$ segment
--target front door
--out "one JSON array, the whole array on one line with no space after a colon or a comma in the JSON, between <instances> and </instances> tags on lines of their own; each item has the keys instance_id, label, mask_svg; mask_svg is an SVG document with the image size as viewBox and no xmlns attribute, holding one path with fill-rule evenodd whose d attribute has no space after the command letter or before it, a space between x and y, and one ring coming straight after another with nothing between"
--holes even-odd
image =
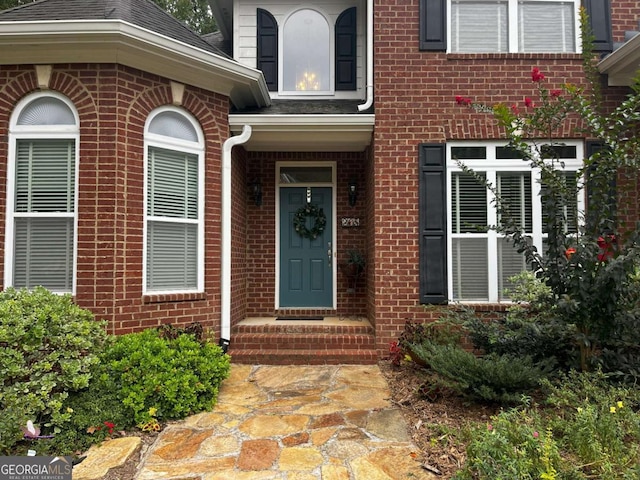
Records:
<instances>
[{"instance_id":1,"label":"front door","mask_svg":"<svg viewBox=\"0 0 640 480\"><path fill-rule=\"evenodd\" d=\"M333 308L332 223L332 187L302 187L296 186L280 188L280 285L279 304L280 308L296 307L294 308ZM304 214L306 236L296 231L296 214L300 226L302 208L308 205L312 206L311 212L323 211L326 221L324 228L319 234L318 214ZM315 232L317 236L313 238Z\"/></svg>"}]
</instances>

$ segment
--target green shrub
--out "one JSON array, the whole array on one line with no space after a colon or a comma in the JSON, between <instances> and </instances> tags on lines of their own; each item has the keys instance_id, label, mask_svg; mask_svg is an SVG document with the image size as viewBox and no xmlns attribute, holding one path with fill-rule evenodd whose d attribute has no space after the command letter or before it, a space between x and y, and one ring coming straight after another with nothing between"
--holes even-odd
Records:
<instances>
[{"instance_id":1,"label":"green shrub","mask_svg":"<svg viewBox=\"0 0 640 480\"><path fill-rule=\"evenodd\" d=\"M530 357L490 354L483 357L479 357L454 345L439 345L428 341L420 344L411 345L411 350L427 366L449 381L447 386L456 385L460 392L473 398L485 401L509 404L519 402L523 394L529 393L538 387L541 379L548 375L549 367L543 363L534 363Z\"/></svg>"},{"instance_id":2,"label":"green shrub","mask_svg":"<svg viewBox=\"0 0 640 480\"><path fill-rule=\"evenodd\" d=\"M123 403L128 409L137 424L145 424L155 417L166 420L183 418L190 414L209 409L216 403L220 383L228 376L230 365L229 357L223 353L219 346L209 343L200 344L192 335L180 335L175 338L163 339L157 330L150 329L139 333L130 334L118 337L115 342L105 353L103 360Z\"/></svg>"},{"instance_id":3,"label":"green shrub","mask_svg":"<svg viewBox=\"0 0 640 480\"><path fill-rule=\"evenodd\" d=\"M30 419L41 428L43 433L59 433L61 425L71 417L64 404L70 392L78 391L88 386L91 375L91 367L98 362L98 354L106 337L104 323L95 321L92 314L72 303L71 297L67 295L56 295L41 287L37 287L31 291L8 289L0 294L0 412L0 452L8 453L22 437L21 427Z\"/></svg>"},{"instance_id":4,"label":"green shrub","mask_svg":"<svg viewBox=\"0 0 640 480\"><path fill-rule=\"evenodd\" d=\"M548 480L578 478L563 462L560 456L558 446L550 430L545 430L544 423L535 410L527 409L523 410L513 409L493 417L487 425L478 428L472 435L472 439L467 448L467 461L463 469L453 477L457 480L532 480L537 479Z\"/></svg>"},{"instance_id":5,"label":"green shrub","mask_svg":"<svg viewBox=\"0 0 640 480\"><path fill-rule=\"evenodd\" d=\"M606 375L600 372L590 373L571 372L552 383L546 380L545 386L550 392L547 401L553 412L550 422L551 427L562 437L564 447L578 459L583 471L589 478L612 479L640 478L640 414L637 410L640 406L640 392L637 388L611 385Z\"/></svg>"}]
</instances>

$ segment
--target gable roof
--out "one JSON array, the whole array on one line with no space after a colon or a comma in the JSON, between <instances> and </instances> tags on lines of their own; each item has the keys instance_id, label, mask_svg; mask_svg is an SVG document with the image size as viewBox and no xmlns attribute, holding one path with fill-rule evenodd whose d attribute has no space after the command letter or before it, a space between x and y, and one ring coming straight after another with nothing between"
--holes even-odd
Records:
<instances>
[{"instance_id":1,"label":"gable roof","mask_svg":"<svg viewBox=\"0 0 640 480\"><path fill-rule=\"evenodd\" d=\"M262 72L237 63L214 44L208 42L149 0L41 0L0 12L0 64L93 63L118 63L130 66L180 82L227 95L237 107L262 106L271 103Z\"/></svg>"},{"instance_id":2,"label":"gable roof","mask_svg":"<svg viewBox=\"0 0 640 480\"><path fill-rule=\"evenodd\" d=\"M76 20L120 20L164 35L187 44L218 55L228 56L221 50L205 40L186 25L178 20L162 9L151 0L40 0L0 12L0 21L53 21Z\"/></svg>"}]
</instances>

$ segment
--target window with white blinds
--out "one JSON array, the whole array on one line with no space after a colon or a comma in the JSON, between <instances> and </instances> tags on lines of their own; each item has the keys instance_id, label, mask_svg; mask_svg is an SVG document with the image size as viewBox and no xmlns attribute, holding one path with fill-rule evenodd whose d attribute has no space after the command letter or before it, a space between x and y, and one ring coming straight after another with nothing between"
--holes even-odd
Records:
<instances>
[{"instance_id":1,"label":"window with white blinds","mask_svg":"<svg viewBox=\"0 0 640 480\"><path fill-rule=\"evenodd\" d=\"M452 301L495 302L509 300L507 292L512 287L510 281L513 276L528 268L524 256L518 252L510 240L488 227L504 224L507 220L504 216L509 215L509 225L517 225L542 253L546 235L543 219L544 212L540 196L544 189L538 169L533 169L514 152L504 148L504 144L488 142L484 144L458 143L448 144L448 166L447 171L449 196L448 201L449 223L448 228L449 250L449 289ZM564 177L569 185L575 186L577 179L576 171L580 166L582 145L562 149L562 163L565 167ZM582 203L580 197L568 201L567 216L570 220ZM499 212L495 207L495 195L481 182L489 182L500 197L503 211ZM475 171L475 175L463 172L456 161L460 161Z\"/></svg>"},{"instance_id":2,"label":"window with white blinds","mask_svg":"<svg viewBox=\"0 0 640 480\"><path fill-rule=\"evenodd\" d=\"M497 53L520 52L551 53L572 53L577 51L578 13L580 2L576 0L572 1L537 0L532 1L506 0L491 1L481 0L450 0L450 53Z\"/></svg>"},{"instance_id":3,"label":"window with white blinds","mask_svg":"<svg viewBox=\"0 0 640 480\"><path fill-rule=\"evenodd\" d=\"M5 250L5 285L20 288L32 288L40 285L59 293L73 293L75 289L74 280L76 229L76 185L78 133L76 115L69 102L59 96L48 94L36 94L25 99L16 109L12 118L9 166L7 236Z\"/></svg>"},{"instance_id":4,"label":"window with white blinds","mask_svg":"<svg viewBox=\"0 0 640 480\"><path fill-rule=\"evenodd\" d=\"M149 293L160 293L201 291L203 287L203 253L202 186L202 148L199 129L191 118L182 112L164 109L149 121L146 137L147 141L146 174L146 194L145 291Z\"/></svg>"}]
</instances>

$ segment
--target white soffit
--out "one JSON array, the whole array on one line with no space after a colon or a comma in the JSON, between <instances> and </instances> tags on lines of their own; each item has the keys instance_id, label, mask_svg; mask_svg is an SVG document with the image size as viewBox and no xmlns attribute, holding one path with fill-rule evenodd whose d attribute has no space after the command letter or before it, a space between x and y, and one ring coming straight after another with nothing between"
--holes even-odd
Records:
<instances>
[{"instance_id":1,"label":"white soffit","mask_svg":"<svg viewBox=\"0 0 640 480\"><path fill-rule=\"evenodd\" d=\"M239 109L248 106L265 106L270 104L268 90L261 72L228 59L119 20L95 20L86 21L0 22L0 65L21 64L94 63L117 63L228 96Z\"/></svg>"},{"instance_id":2,"label":"white soffit","mask_svg":"<svg viewBox=\"0 0 640 480\"><path fill-rule=\"evenodd\" d=\"M251 138L244 146L247 151L299 151L336 152L363 151L370 145L375 122L375 116L371 114L345 115L261 115L231 114L229 118L230 128L233 134L241 133L243 125L251 125L253 130Z\"/></svg>"},{"instance_id":3,"label":"white soffit","mask_svg":"<svg viewBox=\"0 0 640 480\"><path fill-rule=\"evenodd\" d=\"M640 69L640 34L636 36L627 41L621 46L598 63L598 68L600 72L608 76L608 86L630 86L634 78Z\"/></svg>"}]
</instances>

